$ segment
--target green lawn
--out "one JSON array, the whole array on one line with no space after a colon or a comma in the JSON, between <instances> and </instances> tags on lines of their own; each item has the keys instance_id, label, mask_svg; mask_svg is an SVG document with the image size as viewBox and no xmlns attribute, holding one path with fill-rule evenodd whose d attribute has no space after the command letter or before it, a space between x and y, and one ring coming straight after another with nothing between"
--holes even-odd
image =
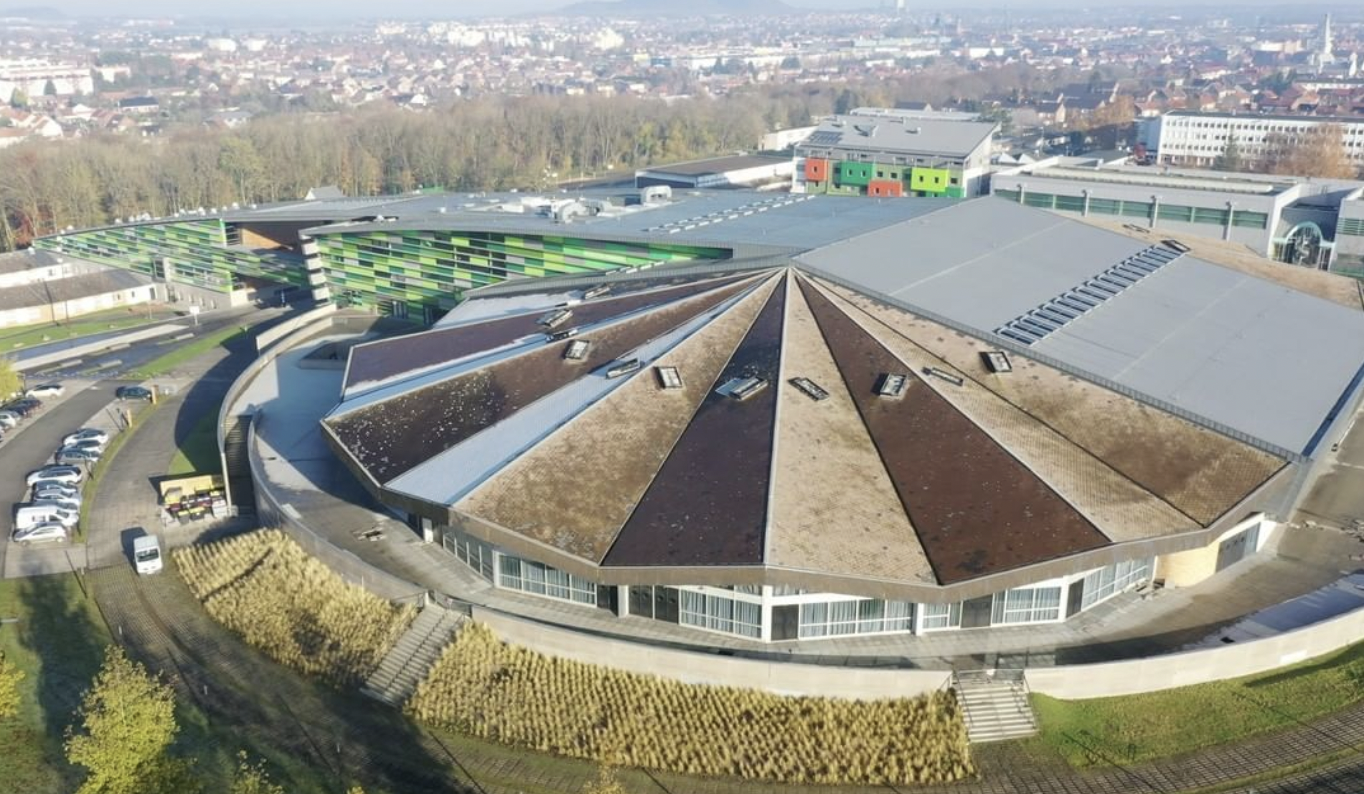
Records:
<instances>
[{"instance_id":1,"label":"green lawn","mask_svg":"<svg viewBox=\"0 0 1364 794\"><path fill-rule=\"evenodd\" d=\"M176 475L219 472L221 467L217 443L217 428L218 408L212 410L201 417L177 450L170 463L167 474Z\"/></svg>"},{"instance_id":2,"label":"green lawn","mask_svg":"<svg viewBox=\"0 0 1364 794\"><path fill-rule=\"evenodd\" d=\"M62 323L45 323L0 329L0 350L10 350L27 347L47 342L63 340L163 321L177 317L177 313L161 308L152 308L150 320L146 309L132 310L123 308L90 314Z\"/></svg>"},{"instance_id":3,"label":"green lawn","mask_svg":"<svg viewBox=\"0 0 1364 794\"><path fill-rule=\"evenodd\" d=\"M1040 723L1040 734L1029 741L1058 754L1073 766L1138 762L1169 757L1310 721L1364 700L1364 642L1339 651L1266 674L1133 696L1067 702L1036 694L1031 697Z\"/></svg>"},{"instance_id":4,"label":"green lawn","mask_svg":"<svg viewBox=\"0 0 1364 794\"><path fill-rule=\"evenodd\" d=\"M128 373L128 377L143 380L158 377L217 347L224 346L227 342L244 334L243 328L234 326L193 339L133 371Z\"/></svg>"},{"instance_id":5,"label":"green lawn","mask_svg":"<svg viewBox=\"0 0 1364 794\"><path fill-rule=\"evenodd\" d=\"M0 618L19 618L15 623L0 625L0 650L26 674L21 684L21 712L15 720L0 720L0 789L29 794L54 794L75 790L81 772L65 763L61 739L84 690L100 666L104 648L111 640L92 599L86 598L74 575L67 574L0 581Z\"/></svg>"}]
</instances>

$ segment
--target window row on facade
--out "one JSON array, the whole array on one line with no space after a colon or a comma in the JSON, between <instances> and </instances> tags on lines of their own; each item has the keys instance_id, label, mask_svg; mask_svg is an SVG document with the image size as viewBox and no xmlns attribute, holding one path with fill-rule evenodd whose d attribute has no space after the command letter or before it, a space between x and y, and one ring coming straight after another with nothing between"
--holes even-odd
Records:
<instances>
[{"instance_id":1,"label":"window row on facade","mask_svg":"<svg viewBox=\"0 0 1364 794\"><path fill-rule=\"evenodd\" d=\"M1257 229L1268 228L1269 214L1261 212L1129 200L1111 199L1050 193L1030 190L1001 190L993 191L995 196L1032 207L1085 214L1118 216L1151 220L1154 210L1156 220Z\"/></svg>"},{"instance_id":2,"label":"window row on facade","mask_svg":"<svg viewBox=\"0 0 1364 794\"><path fill-rule=\"evenodd\" d=\"M458 561L498 588L583 606L754 640L779 641L888 634L920 634L942 630L1059 622L1151 580L1153 558L1122 561L1102 568L962 602L929 604L812 592L788 586L605 586L544 564L512 555L451 528L442 528L442 544Z\"/></svg>"}]
</instances>

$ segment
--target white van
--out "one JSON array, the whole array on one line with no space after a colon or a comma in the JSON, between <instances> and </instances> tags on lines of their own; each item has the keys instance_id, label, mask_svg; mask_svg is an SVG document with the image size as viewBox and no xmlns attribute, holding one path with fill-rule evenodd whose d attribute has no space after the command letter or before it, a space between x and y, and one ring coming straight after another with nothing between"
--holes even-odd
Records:
<instances>
[{"instance_id":1,"label":"white van","mask_svg":"<svg viewBox=\"0 0 1364 794\"><path fill-rule=\"evenodd\" d=\"M135 539L133 543L133 553L136 572L140 575L146 575L158 573L162 570L163 564L159 540L156 535L145 535Z\"/></svg>"},{"instance_id":2,"label":"white van","mask_svg":"<svg viewBox=\"0 0 1364 794\"><path fill-rule=\"evenodd\" d=\"M21 505L16 511L14 529L20 531L28 529L39 524L52 522L59 523L68 528L74 527L78 520L78 513L55 506L42 504Z\"/></svg>"}]
</instances>

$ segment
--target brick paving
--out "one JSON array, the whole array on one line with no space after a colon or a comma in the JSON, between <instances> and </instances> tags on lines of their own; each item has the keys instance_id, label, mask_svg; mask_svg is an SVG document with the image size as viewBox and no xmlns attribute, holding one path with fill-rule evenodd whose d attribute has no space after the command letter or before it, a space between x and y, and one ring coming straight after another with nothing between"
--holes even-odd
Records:
<instances>
[{"instance_id":1,"label":"brick paving","mask_svg":"<svg viewBox=\"0 0 1364 794\"><path fill-rule=\"evenodd\" d=\"M170 677L184 697L192 698L214 721L260 738L321 769L397 792L464 791L515 794L577 791L596 775L592 765L460 739L444 740L357 693L332 691L262 657L209 618L177 577L172 564L161 576L136 578L121 553L121 533L156 513L150 478L165 470L179 427L191 426L214 392L232 379L216 369L212 379L224 382L176 398L152 415L118 456L118 466L106 475L91 533L90 556L109 566L92 574L95 595L111 627L134 654ZM982 745L976 749L981 778L947 787L874 787L904 794L1051 794L1121 794L1177 792L1225 784L1333 752L1353 749L1355 757L1269 785L1238 790L1260 794L1304 794L1315 791L1364 791L1364 710L1363 705L1308 725L1179 759L1127 768L1118 760L1087 772L1041 761L1017 744ZM798 787L697 778L632 770L620 774L630 791L729 794L778 794ZM811 786L798 788L811 794L849 794L873 788Z\"/></svg>"}]
</instances>

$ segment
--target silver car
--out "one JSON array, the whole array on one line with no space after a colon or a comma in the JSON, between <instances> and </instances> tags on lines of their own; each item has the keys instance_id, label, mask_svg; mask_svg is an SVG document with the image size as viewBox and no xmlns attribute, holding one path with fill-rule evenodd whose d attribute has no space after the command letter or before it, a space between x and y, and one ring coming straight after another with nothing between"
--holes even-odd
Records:
<instances>
[{"instance_id":1,"label":"silver car","mask_svg":"<svg viewBox=\"0 0 1364 794\"><path fill-rule=\"evenodd\" d=\"M50 465L29 473L25 484L32 486L41 480L52 480L70 484L80 483L84 476L84 471L77 466L63 465Z\"/></svg>"},{"instance_id":2,"label":"silver car","mask_svg":"<svg viewBox=\"0 0 1364 794\"><path fill-rule=\"evenodd\" d=\"M109 433L103 430L92 428L83 428L66 436L62 441L62 446L70 446L80 442L92 440L102 446L107 444L109 440Z\"/></svg>"},{"instance_id":3,"label":"silver car","mask_svg":"<svg viewBox=\"0 0 1364 794\"><path fill-rule=\"evenodd\" d=\"M37 542L65 542L69 537L69 529L60 523L52 522L38 524L23 530L17 530L12 535L12 540L25 545Z\"/></svg>"},{"instance_id":4,"label":"silver car","mask_svg":"<svg viewBox=\"0 0 1364 794\"><path fill-rule=\"evenodd\" d=\"M34 499L52 498L75 499L80 499L80 490L78 486L55 480L40 480L32 485L32 494Z\"/></svg>"}]
</instances>

